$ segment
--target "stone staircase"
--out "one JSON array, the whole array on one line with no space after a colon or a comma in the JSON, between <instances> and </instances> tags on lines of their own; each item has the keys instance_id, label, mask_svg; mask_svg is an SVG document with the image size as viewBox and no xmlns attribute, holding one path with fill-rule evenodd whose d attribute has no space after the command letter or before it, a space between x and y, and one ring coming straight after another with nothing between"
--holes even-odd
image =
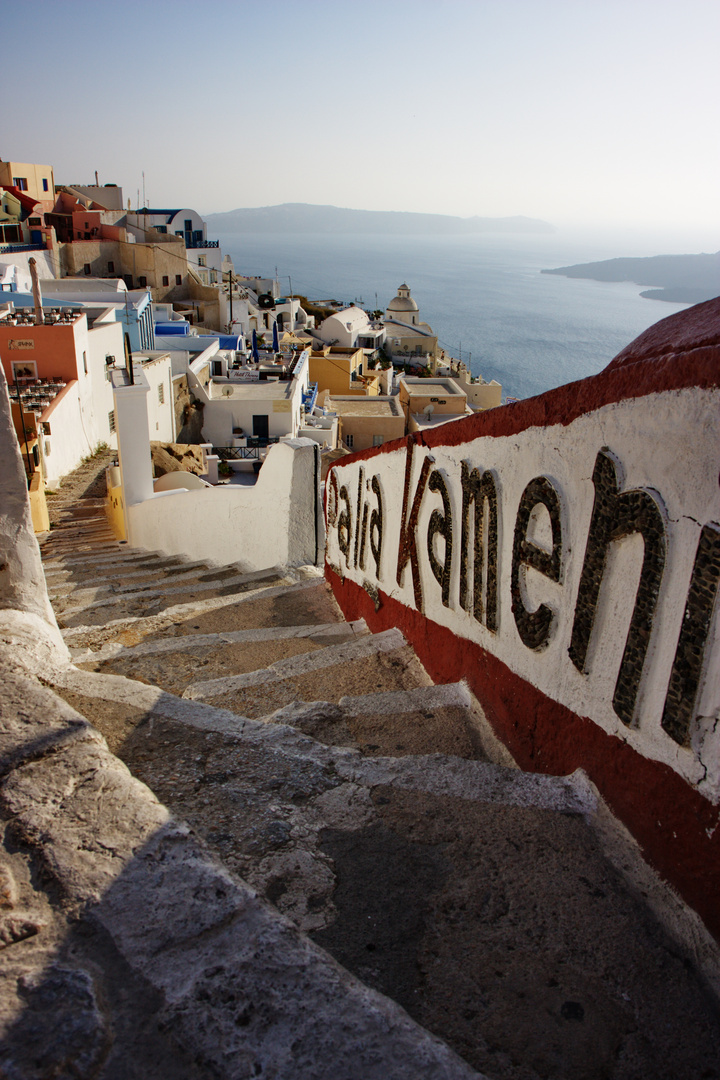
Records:
<instances>
[{"instance_id":1,"label":"stone staircase","mask_svg":"<svg viewBox=\"0 0 720 1080\"><path fill-rule=\"evenodd\" d=\"M518 771L494 737L465 684L434 686L398 629L372 635L363 621L346 623L321 573L315 567L277 568L257 573L184 561L116 544L103 521L101 501L87 499L65 511L41 547L49 594L73 664L48 673L46 683L104 736L109 747L232 875L237 875L364 985L391 999L460 1056L414 1059L410 1032L398 1059L376 1052L373 1066L348 1062L346 1072L326 1073L319 1061L283 1068L260 1061L227 1069L200 1055L171 1058L147 1076L471 1076L479 1073L499 1080L720 1077L720 1021L708 989L646 906L653 876L631 868L632 855L602 823L602 809L583 777L555 778ZM263 1001L204 990L217 1014L235 1016L213 1036L225 1055L242 1054L263 1014ZM345 1020L330 1008L315 1019L339 1037ZM149 1060L126 1031L125 1061ZM254 953L256 966L264 965L261 935ZM288 1010L299 1008L286 984Z\"/></svg>"}]
</instances>

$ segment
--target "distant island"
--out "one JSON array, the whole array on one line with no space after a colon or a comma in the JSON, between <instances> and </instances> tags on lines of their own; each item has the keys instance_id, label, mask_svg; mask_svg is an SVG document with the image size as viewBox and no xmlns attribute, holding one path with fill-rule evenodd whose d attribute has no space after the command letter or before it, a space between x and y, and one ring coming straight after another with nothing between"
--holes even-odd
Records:
<instances>
[{"instance_id":1,"label":"distant island","mask_svg":"<svg viewBox=\"0 0 720 1080\"><path fill-rule=\"evenodd\" d=\"M288 203L274 206L236 209L232 211L204 215L210 228L216 232L259 233L377 233L403 235L416 234L435 234L440 235L486 233L552 233L556 231L553 225L541 220L521 216L498 218L473 217L465 218L448 215L390 211L373 211L346 209L333 206L298 203Z\"/></svg>"},{"instance_id":2,"label":"distant island","mask_svg":"<svg viewBox=\"0 0 720 1080\"><path fill-rule=\"evenodd\" d=\"M609 282L631 281L639 285L656 286L640 293L642 297L673 302L694 304L720 296L720 252L713 254L666 255L641 258L619 258L552 269L543 269L542 273Z\"/></svg>"}]
</instances>

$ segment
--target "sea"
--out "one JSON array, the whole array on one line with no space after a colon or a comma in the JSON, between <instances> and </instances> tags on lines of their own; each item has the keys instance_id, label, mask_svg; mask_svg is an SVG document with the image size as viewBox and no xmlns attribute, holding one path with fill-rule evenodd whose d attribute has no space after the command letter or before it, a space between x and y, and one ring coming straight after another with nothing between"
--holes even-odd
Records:
<instances>
[{"instance_id":1,"label":"sea","mask_svg":"<svg viewBox=\"0 0 720 1080\"><path fill-rule=\"evenodd\" d=\"M215 233L238 274L278 277L282 294L300 294L317 301L334 299L371 309L385 309L401 284L408 284L422 320L430 324L445 352L463 360L474 374L501 382L504 397L525 398L601 371L613 357L648 326L688 306L640 297L643 287L629 282L611 283L541 274L542 269L604 259L698 250L696 238L672 242L662 237L628 238L561 231L548 234L483 234L455 236L424 235Z\"/></svg>"}]
</instances>

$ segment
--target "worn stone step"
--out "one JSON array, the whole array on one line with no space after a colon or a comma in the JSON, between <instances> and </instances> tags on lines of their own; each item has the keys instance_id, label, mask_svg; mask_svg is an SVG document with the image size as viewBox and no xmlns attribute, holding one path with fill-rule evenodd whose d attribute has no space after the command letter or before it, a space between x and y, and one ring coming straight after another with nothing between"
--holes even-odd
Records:
<instances>
[{"instance_id":1,"label":"worn stone step","mask_svg":"<svg viewBox=\"0 0 720 1080\"><path fill-rule=\"evenodd\" d=\"M402 788L463 798L556 811L571 814L590 814L596 807L597 798L583 774L560 778L476 760L467 760L440 754L397 757L369 758L353 750L328 746L300 732L293 726L240 716L229 710L169 693L158 687L117 675L88 671L70 665L48 672L45 681L66 701L73 697L83 701L83 714L118 749L117 735L104 730L107 724L106 715L97 706L103 702L122 706L135 712L133 728L154 721L165 720L199 732L219 735L269 753L286 755L291 760L310 761L337 771L344 781L363 784L388 783L394 777Z\"/></svg>"},{"instance_id":2,"label":"worn stone step","mask_svg":"<svg viewBox=\"0 0 720 1080\"><path fill-rule=\"evenodd\" d=\"M590 824L595 803L582 778L553 778L440 755L369 759L351 751L321 746L291 728L248 720L117 677L67 670L61 693L104 731L103 704L113 702L110 735L130 769L232 869L369 987L387 994L486 1076L535 1080L548 1077L701 1076L720 1051L720 1033L712 1005L690 969L606 857ZM123 736L113 729L119 704L126 710Z\"/></svg>"},{"instance_id":3,"label":"worn stone step","mask_svg":"<svg viewBox=\"0 0 720 1080\"><path fill-rule=\"evenodd\" d=\"M48 742L47 717L57 715L59 701L50 692L25 678L7 690L1 735L13 745L15 766L0 782L3 818L13 822L2 850L2 916L3 956L1 1073L11 1077L151 1077L155 1080L197 1080L201 1077L312 1076L322 1080L470 1080L476 1073L389 999L381 997L343 969L225 867L107 749L102 739L82 731L81 718L64 716L55 740Z\"/></svg>"},{"instance_id":4,"label":"worn stone step","mask_svg":"<svg viewBox=\"0 0 720 1080\"><path fill-rule=\"evenodd\" d=\"M87 655L91 650L77 651L73 658L76 665L86 670L118 674L157 686L178 695L202 673L207 678L221 678L256 669L263 664L324 648L329 645L352 641L370 633L363 619L355 623L336 622L301 626L281 626L225 632L221 634L187 635L142 642L134 647L126 648L116 643L106 646L95 656Z\"/></svg>"},{"instance_id":5,"label":"worn stone step","mask_svg":"<svg viewBox=\"0 0 720 1080\"><path fill-rule=\"evenodd\" d=\"M66 500L62 501L53 496L46 499L51 520L60 521L84 520L89 517L104 518L107 522L106 504L105 500L83 499L76 503Z\"/></svg>"},{"instance_id":6,"label":"worn stone step","mask_svg":"<svg viewBox=\"0 0 720 1080\"><path fill-rule=\"evenodd\" d=\"M83 528L94 523L100 523L106 526L109 525L109 520L102 508L92 507L85 507L81 510L77 511L70 508L55 510L53 514L54 527L64 529Z\"/></svg>"},{"instance_id":7,"label":"worn stone step","mask_svg":"<svg viewBox=\"0 0 720 1080\"><path fill-rule=\"evenodd\" d=\"M74 541L67 539L54 540L50 538L44 541L41 551L44 557L49 559L72 555L91 554L100 553L109 554L112 548L117 548L120 542L113 535L93 541L82 539Z\"/></svg>"},{"instance_id":8,"label":"worn stone step","mask_svg":"<svg viewBox=\"0 0 720 1080\"><path fill-rule=\"evenodd\" d=\"M159 633L167 637L191 634L195 632L214 633L254 627L258 625L295 625L303 623L319 623L342 620L330 588L314 569L301 567L286 571L276 577L269 576L245 593L174 605L155 615L126 617L104 621L109 611L101 608L90 614L97 618L93 624L78 622L62 629L62 635L69 646L97 649L110 641L132 646Z\"/></svg>"},{"instance_id":9,"label":"worn stone step","mask_svg":"<svg viewBox=\"0 0 720 1080\"><path fill-rule=\"evenodd\" d=\"M80 535L84 533L91 533L100 529L110 529L110 524L106 516L94 513L86 516L79 516L55 517L51 525L51 536L64 535Z\"/></svg>"},{"instance_id":10,"label":"worn stone step","mask_svg":"<svg viewBox=\"0 0 720 1080\"><path fill-rule=\"evenodd\" d=\"M46 575L60 574L77 575L81 578L85 576L95 576L99 573L116 571L120 574L153 567L179 567L205 564L201 562L191 562L176 556L169 556L147 551L139 552L118 542L118 548L114 552L103 550L87 556L73 557L72 555L43 558L43 567Z\"/></svg>"},{"instance_id":11,"label":"worn stone step","mask_svg":"<svg viewBox=\"0 0 720 1080\"><path fill-rule=\"evenodd\" d=\"M297 700L324 700L335 702L348 694L358 694L369 689L402 690L432 683L399 630L393 629L345 644L278 661L258 670L225 678L191 683L182 696L192 700L204 700L245 716L260 717Z\"/></svg>"},{"instance_id":12,"label":"worn stone step","mask_svg":"<svg viewBox=\"0 0 720 1080\"><path fill-rule=\"evenodd\" d=\"M157 587L127 592L115 592L103 595L98 599L92 599L85 603L77 603L77 597L71 594L68 598L58 598L53 605L59 625L64 626L72 625L80 620L93 624L115 617L144 616L158 613L169 607L214 598L239 595L251 587L259 580L281 580L281 573L269 576L263 571L235 575L220 584L215 581L203 582L192 580L183 585L158 583Z\"/></svg>"},{"instance_id":13,"label":"worn stone step","mask_svg":"<svg viewBox=\"0 0 720 1080\"><path fill-rule=\"evenodd\" d=\"M83 595L85 589L88 593L95 588L99 600L102 589L107 594L139 593L152 590L157 586L164 590L165 586L185 585L196 582L205 585L214 582L227 582L248 574L238 565L223 567L212 566L205 562L201 562L160 569L153 569L134 573L131 571L124 575L108 572L103 581L94 586L87 585L89 578L84 581L68 582L52 587L51 597L76 596L82 601L86 601L87 597Z\"/></svg>"},{"instance_id":14,"label":"worn stone step","mask_svg":"<svg viewBox=\"0 0 720 1080\"><path fill-rule=\"evenodd\" d=\"M315 739L331 745L352 746L371 757L440 753L479 760L491 760L509 767L516 767L512 757L496 739L479 705L465 683L419 686L413 689L344 696L337 703L326 701L303 702L296 701L263 718L266 722L290 725Z\"/></svg>"},{"instance_id":15,"label":"worn stone step","mask_svg":"<svg viewBox=\"0 0 720 1080\"><path fill-rule=\"evenodd\" d=\"M51 532L45 543L45 547L50 550L60 544L69 544L78 541L90 543L105 539L111 535L115 539L114 533L108 523L89 523L81 528L57 526L51 526Z\"/></svg>"},{"instance_id":16,"label":"worn stone step","mask_svg":"<svg viewBox=\"0 0 720 1080\"><path fill-rule=\"evenodd\" d=\"M157 575L167 577L187 572L193 569L211 568L210 564L204 561L184 562L173 560L148 559L141 561L118 561L108 560L88 570L78 567L67 567L44 564L45 574L48 587L58 587L65 584L80 587L90 582L102 579L109 582L114 581L123 584L136 579L140 581L152 578Z\"/></svg>"},{"instance_id":17,"label":"worn stone step","mask_svg":"<svg viewBox=\"0 0 720 1080\"><path fill-rule=\"evenodd\" d=\"M79 530L99 526L108 527L110 523L105 513L94 508L80 513L76 513L70 510L54 511L51 519L53 532L68 530Z\"/></svg>"},{"instance_id":18,"label":"worn stone step","mask_svg":"<svg viewBox=\"0 0 720 1080\"><path fill-rule=\"evenodd\" d=\"M115 537L110 525L106 524L88 525L82 528L56 527L51 526L51 530L46 536L43 542L43 549L49 551L61 546L69 546L73 543L78 542L90 544L102 541L109 536Z\"/></svg>"},{"instance_id":19,"label":"worn stone step","mask_svg":"<svg viewBox=\"0 0 720 1080\"><path fill-rule=\"evenodd\" d=\"M89 499L59 507L53 507L55 517L62 521L66 520L71 521L85 519L91 517L103 518L107 522L107 517L105 513L105 504L104 500Z\"/></svg>"},{"instance_id":20,"label":"worn stone step","mask_svg":"<svg viewBox=\"0 0 720 1080\"><path fill-rule=\"evenodd\" d=\"M65 604L85 605L94 601L126 594L152 593L157 590L163 592L170 586L194 584L204 587L215 582L229 582L248 575L237 565L223 568L213 567L206 563L190 564L121 575L109 570L102 579L97 573L94 578L95 584L89 586L90 576L83 581L47 583L51 601L59 600L58 611ZM263 572L258 572L258 578Z\"/></svg>"},{"instance_id":21,"label":"worn stone step","mask_svg":"<svg viewBox=\"0 0 720 1080\"><path fill-rule=\"evenodd\" d=\"M57 492L48 496L51 501L53 506L67 506L75 508L81 508L87 505L95 506L100 508L104 507L106 499L106 495L87 495L72 493L61 487Z\"/></svg>"},{"instance_id":22,"label":"worn stone step","mask_svg":"<svg viewBox=\"0 0 720 1080\"><path fill-rule=\"evenodd\" d=\"M119 541L118 562L138 562L149 561L158 559L179 562L184 561L178 556L172 556L161 552L144 549L133 548ZM109 553L100 551L89 556L75 557L71 555L51 560L49 565L56 566L63 566L68 568L98 565L111 559Z\"/></svg>"}]
</instances>

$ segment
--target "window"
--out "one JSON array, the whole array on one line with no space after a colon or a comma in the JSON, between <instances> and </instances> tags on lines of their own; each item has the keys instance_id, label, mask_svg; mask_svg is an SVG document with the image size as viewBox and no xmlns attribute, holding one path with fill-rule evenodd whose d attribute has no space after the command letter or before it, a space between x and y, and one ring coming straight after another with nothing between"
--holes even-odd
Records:
<instances>
[{"instance_id":1,"label":"window","mask_svg":"<svg viewBox=\"0 0 720 1080\"><path fill-rule=\"evenodd\" d=\"M109 274L113 274L115 269L114 266L114 262L112 261L108 261L108 272Z\"/></svg>"},{"instance_id":2,"label":"window","mask_svg":"<svg viewBox=\"0 0 720 1080\"><path fill-rule=\"evenodd\" d=\"M109 415L108 413L109 430L111 434L115 433L116 429L115 413L114 410L110 410Z\"/></svg>"},{"instance_id":3,"label":"window","mask_svg":"<svg viewBox=\"0 0 720 1080\"><path fill-rule=\"evenodd\" d=\"M143 288L147 286L147 280L146 276L139 276L139 284L141 288Z\"/></svg>"},{"instance_id":4,"label":"window","mask_svg":"<svg viewBox=\"0 0 720 1080\"><path fill-rule=\"evenodd\" d=\"M162 277L162 285L164 286L168 286L169 284L169 276L166 275Z\"/></svg>"},{"instance_id":5,"label":"window","mask_svg":"<svg viewBox=\"0 0 720 1080\"><path fill-rule=\"evenodd\" d=\"M22 361L12 361L12 377L14 383L27 384L28 380L33 381L37 379L37 363L34 361ZM34 349L34 340L32 346Z\"/></svg>"},{"instance_id":6,"label":"window","mask_svg":"<svg viewBox=\"0 0 720 1080\"><path fill-rule=\"evenodd\" d=\"M0 225L0 240L9 243L18 242L22 242L22 232L19 225Z\"/></svg>"},{"instance_id":7,"label":"window","mask_svg":"<svg viewBox=\"0 0 720 1080\"><path fill-rule=\"evenodd\" d=\"M158 403L163 406L164 403L164 386L162 383L158 385Z\"/></svg>"},{"instance_id":8,"label":"window","mask_svg":"<svg viewBox=\"0 0 720 1080\"><path fill-rule=\"evenodd\" d=\"M354 436L350 434L345 436L345 443L348 448L352 449L354 445Z\"/></svg>"},{"instance_id":9,"label":"window","mask_svg":"<svg viewBox=\"0 0 720 1080\"><path fill-rule=\"evenodd\" d=\"M29 226L41 226L41 219L38 217L29 217Z\"/></svg>"},{"instance_id":10,"label":"window","mask_svg":"<svg viewBox=\"0 0 720 1080\"><path fill-rule=\"evenodd\" d=\"M13 177L13 185L21 191L28 191L28 185L27 178L19 177Z\"/></svg>"},{"instance_id":11,"label":"window","mask_svg":"<svg viewBox=\"0 0 720 1080\"><path fill-rule=\"evenodd\" d=\"M175 283L176 285L180 285L182 283L182 279L181 275L177 274L176 276L175 274Z\"/></svg>"},{"instance_id":12,"label":"window","mask_svg":"<svg viewBox=\"0 0 720 1080\"><path fill-rule=\"evenodd\" d=\"M198 265L202 267L206 267L206 257L204 256L199 256L198 259Z\"/></svg>"},{"instance_id":13,"label":"window","mask_svg":"<svg viewBox=\"0 0 720 1080\"><path fill-rule=\"evenodd\" d=\"M379 435L373 435L372 446L381 446L383 443L383 436Z\"/></svg>"},{"instance_id":14,"label":"window","mask_svg":"<svg viewBox=\"0 0 720 1080\"><path fill-rule=\"evenodd\" d=\"M49 184L47 179L43 178L42 182L43 186L43 191L49 191Z\"/></svg>"},{"instance_id":15,"label":"window","mask_svg":"<svg viewBox=\"0 0 720 1080\"><path fill-rule=\"evenodd\" d=\"M84 264L84 274L88 277L91 273L91 266L89 263L85 263L87 264Z\"/></svg>"}]
</instances>

